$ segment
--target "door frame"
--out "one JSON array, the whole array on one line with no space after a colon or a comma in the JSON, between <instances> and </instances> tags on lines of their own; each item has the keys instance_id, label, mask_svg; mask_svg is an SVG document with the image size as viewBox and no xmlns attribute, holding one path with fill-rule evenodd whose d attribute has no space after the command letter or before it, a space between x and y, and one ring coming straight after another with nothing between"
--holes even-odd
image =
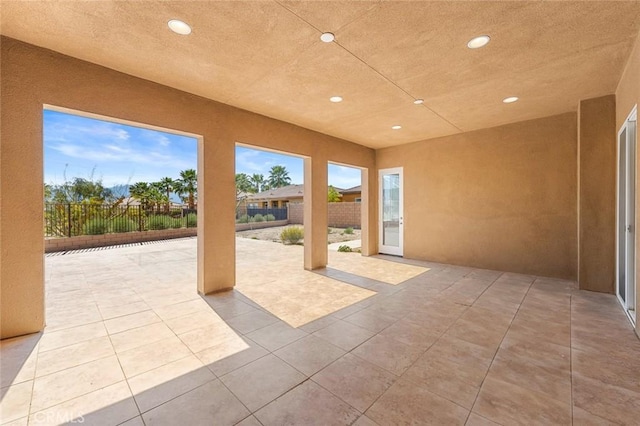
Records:
<instances>
[{"instance_id":1,"label":"door frame","mask_svg":"<svg viewBox=\"0 0 640 426\"><path fill-rule=\"evenodd\" d=\"M382 254L387 254L399 256L403 256L404 240L404 188L403 167L393 167L393 168L378 169L378 231L378 252ZM383 186L382 184L383 176L388 174L399 174L399 184L400 188L399 195L399 238L398 247L386 246L383 243L384 231L383 208Z\"/></svg>"},{"instance_id":2,"label":"door frame","mask_svg":"<svg viewBox=\"0 0 640 426\"><path fill-rule=\"evenodd\" d=\"M615 294L631 322L635 325L636 319L637 276L636 272L637 266L635 261L637 218L637 162L637 105L635 105L618 131L616 141L617 148L616 169L616 256ZM625 244L625 301L619 296L620 282L620 262L621 258L620 247L620 225L621 207L620 192L621 178L625 178L625 219L629 208L628 204L630 191L633 191L633 216L631 220L632 236L628 238L627 231L624 232ZM625 149L626 172L624 177L620 176L621 149ZM631 158L629 155L630 147L629 143L630 139L629 126L630 121L636 123L631 147ZM626 139L623 146L621 142L621 135L626 130ZM626 183L632 170L631 186ZM631 161L632 168L628 168ZM630 251L627 245L632 246ZM629 265L634 265L630 269ZM631 279L631 285L628 284Z\"/></svg>"}]
</instances>

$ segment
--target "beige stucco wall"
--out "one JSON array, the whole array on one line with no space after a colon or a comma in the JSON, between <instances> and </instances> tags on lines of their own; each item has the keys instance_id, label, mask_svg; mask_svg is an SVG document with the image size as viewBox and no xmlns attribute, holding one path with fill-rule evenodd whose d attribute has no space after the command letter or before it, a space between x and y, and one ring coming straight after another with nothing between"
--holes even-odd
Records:
<instances>
[{"instance_id":1,"label":"beige stucco wall","mask_svg":"<svg viewBox=\"0 0 640 426\"><path fill-rule=\"evenodd\" d=\"M313 199L314 236L326 235L326 168L329 161L369 168L375 168L375 152L365 147L232 107L4 37L1 42L1 119L2 133L0 137L0 239L1 338L39 331L44 325L44 291L42 190L43 172L42 105L51 105L197 135L201 138L198 148L199 199L198 232L198 288L203 294L232 287L235 280L235 220L234 159L236 142L312 157L315 168L313 187L320 191ZM326 259L326 242L316 241L306 253L313 258L307 264L316 266ZM216 215L207 215L209 199L215 205ZM376 233L373 225L368 232Z\"/></svg>"},{"instance_id":2,"label":"beige stucco wall","mask_svg":"<svg viewBox=\"0 0 640 426\"><path fill-rule=\"evenodd\" d=\"M636 41L616 91L616 134L628 116L634 106L640 104L640 34ZM637 268L640 267L640 238L636 237L636 307L640 306L640 285L638 285L640 275ZM639 198L636 192L636 218L635 229L638 229L638 222L637 218L640 207ZM640 174L636 172L636 188L640 188ZM640 321L636 321L636 334L640 334ZM636 165L640 164L640 154L636 160ZM636 154L640 153L638 149Z\"/></svg>"},{"instance_id":3,"label":"beige stucco wall","mask_svg":"<svg viewBox=\"0 0 640 426\"><path fill-rule=\"evenodd\" d=\"M615 95L581 101L578 110L578 142L579 186L578 208L579 228L579 254L578 278L580 289L610 293L614 293L615 275L616 173L616 131L615 127L616 115Z\"/></svg>"},{"instance_id":4,"label":"beige stucco wall","mask_svg":"<svg viewBox=\"0 0 640 426\"><path fill-rule=\"evenodd\" d=\"M406 257L477 267L573 279L577 276L577 209L576 113L567 113L561 115L378 150L377 155L377 168L404 167L404 253Z\"/></svg>"}]
</instances>

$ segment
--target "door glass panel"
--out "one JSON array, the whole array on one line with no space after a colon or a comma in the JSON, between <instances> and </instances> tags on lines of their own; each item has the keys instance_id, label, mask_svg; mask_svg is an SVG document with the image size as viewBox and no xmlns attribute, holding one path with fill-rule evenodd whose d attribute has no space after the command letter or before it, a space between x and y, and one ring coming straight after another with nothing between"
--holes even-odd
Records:
<instances>
[{"instance_id":1,"label":"door glass panel","mask_svg":"<svg viewBox=\"0 0 640 426\"><path fill-rule=\"evenodd\" d=\"M619 260L618 269L618 295L624 302L626 294L626 261L627 255L626 251L627 235L626 202L626 197L627 193L626 186L627 175L626 168L627 163L626 156L627 152L626 141L626 130L621 132L619 142L619 173L618 180L619 184L618 193L618 199L619 203L618 210L618 224L619 222L618 239Z\"/></svg>"},{"instance_id":2,"label":"door glass panel","mask_svg":"<svg viewBox=\"0 0 640 426\"><path fill-rule=\"evenodd\" d=\"M383 215L383 245L395 247L399 247L400 217L400 178L399 174L388 174L383 176L382 181Z\"/></svg>"}]
</instances>

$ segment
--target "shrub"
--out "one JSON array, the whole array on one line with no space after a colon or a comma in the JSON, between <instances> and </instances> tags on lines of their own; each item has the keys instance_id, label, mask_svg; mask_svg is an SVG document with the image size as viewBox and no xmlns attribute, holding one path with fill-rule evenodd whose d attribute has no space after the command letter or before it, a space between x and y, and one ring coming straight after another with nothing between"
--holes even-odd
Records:
<instances>
[{"instance_id":1,"label":"shrub","mask_svg":"<svg viewBox=\"0 0 640 426\"><path fill-rule=\"evenodd\" d=\"M256 214L253 218L254 222L261 222L265 221L265 220L262 214Z\"/></svg>"},{"instance_id":2,"label":"shrub","mask_svg":"<svg viewBox=\"0 0 640 426\"><path fill-rule=\"evenodd\" d=\"M281 233L280 237L284 245L285 244L298 244L302 240L304 235L303 228L295 226L291 227L284 228Z\"/></svg>"},{"instance_id":3,"label":"shrub","mask_svg":"<svg viewBox=\"0 0 640 426\"><path fill-rule=\"evenodd\" d=\"M268 214L265 216L265 220L268 221L275 221L275 216L272 214Z\"/></svg>"},{"instance_id":4,"label":"shrub","mask_svg":"<svg viewBox=\"0 0 640 426\"><path fill-rule=\"evenodd\" d=\"M353 252L352 248L350 246L346 245L342 245L338 247L338 252Z\"/></svg>"},{"instance_id":5,"label":"shrub","mask_svg":"<svg viewBox=\"0 0 640 426\"><path fill-rule=\"evenodd\" d=\"M102 219L92 219L85 222L83 228L84 234L89 235L99 235L107 233L107 222Z\"/></svg>"},{"instance_id":6,"label":"shrub","mask_svg":"<svg viewBox=\"0 0 640 426\"><path fill-rule=\"evenodd\" d=\"M237 219L237 223L248 223L249 221L249 216L245 214L241 216Z\"/></svg>"},{"instance_id":7,"label":"shrub","mask_svg":"<svg viewBox=\"0 0 640 426\"><path fill-rule=\"evenodd\" d=\"M252 216L251 215L248 219L248 223L254 223L255 221L254 217Z\"/></svg>"},{"instance_id":8,"label":"shrub","mask_svg":"<svg viewBox=\"0 0 640 426\"><path fill-rule=\"evenodd\" d=\"M111 224L111 231L117 233L121 233L134 231L138 229L137 225L134 221L127 217L121 216L112 219Z\"/></svg>"},{"instance_id":9,"label":"shrub","mask_svg":"<svg viewBox=\"0 0 640 426\"><path fill-rule=\"evenodd\" d=\"M149 230L160 230L169 229L171 226L171 222L172 222L171 218L163 215L153 215L148 218L147 222L147 226Z\"/></svg>"},{"instance_id":10,"label":"shrub","mask_svg":"<svg viewBox=\"0 0 640 426\"><path fill-rule=\"evenodd\" d=\"M184 222L182 218L172 218L171 221L171 228L178 229L183 227L184 226Z\"/></svg>"},{"instance_id":11,"label":"shrub","mask_svg":"<svg viewBox=\"0 0 640 426\"><path fill-rule=\"evenodd\" d=\"M352 227L349 227L344 230L344 233L350 235L354 234L354 231Z\"/></svg>"},{"instance_id":12,"label":"shrub","mask_svg":"<svg viewBox=\"0 0 640 426\"><path fill-rule=\"evenodd\" d=\"M197 227L197 214L195 213L188 213L186 217L186 226L189 228Z\"/></svg>"},{"instance_id":13,"label":"shrub","mask_svg":"<svg viewBox=\"0 0 640 426\"><path fill-rule=\"evenodd\" d=\"M331 234L333 231L329 226L328 230L328 234Z\"/></svg>"}]
</instances>

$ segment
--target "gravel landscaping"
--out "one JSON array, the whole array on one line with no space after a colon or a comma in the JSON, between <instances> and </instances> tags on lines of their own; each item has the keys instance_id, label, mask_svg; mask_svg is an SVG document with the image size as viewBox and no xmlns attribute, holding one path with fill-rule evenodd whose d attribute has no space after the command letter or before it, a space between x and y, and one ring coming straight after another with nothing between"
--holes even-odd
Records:
<instances>
[{"instance_id":1,"label":"gravel landscaping","mask_svg":"<svg viewBox=\"0 0 640 426\"><path fill-rule=\"evenodd\" d=\"M280 242L280 235L282 231L287 226L280 226L276 227L266 228L256 230L236 231L237 236L245 238L262 240ZM330 232L328 235L328 240L329 244L334 243L361 239L361 230L357 229L353 229L353 234L346 234L344 228L329 228ZM287 225L290 226L297 226L302 227L302 225Z\"/></svg>"}]
</instances>

